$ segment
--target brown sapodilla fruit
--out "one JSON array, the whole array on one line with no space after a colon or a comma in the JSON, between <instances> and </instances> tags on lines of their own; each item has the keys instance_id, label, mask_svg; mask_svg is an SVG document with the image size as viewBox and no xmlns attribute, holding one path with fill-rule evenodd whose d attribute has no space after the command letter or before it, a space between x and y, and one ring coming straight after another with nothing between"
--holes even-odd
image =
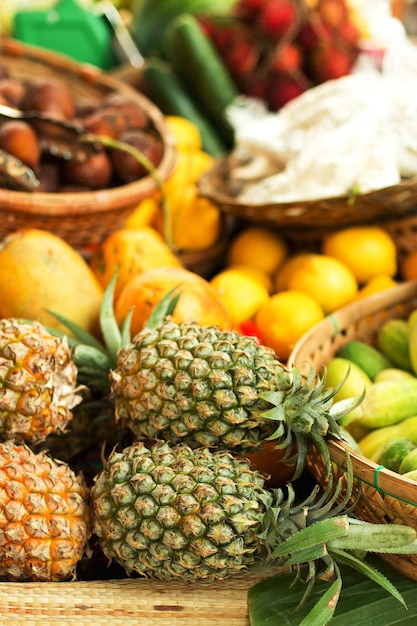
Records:
<instances>
[{"instance_id":1,"label":"brown sapodilla fruit","mask_svg":"<svg viewBox=\"0 0 417 626\"><path fill-rule=\"evenodd\" d=\"M0 148L19 159L25 164L34 169L38 168L41 153L37 135L33 128L26 122L19 120L7 120L0 125Z\"/></svg>"},{"instance_id":2,"label":"brown sapodilla fruit","mask_svg":"<svg viewBox=\"0 0 417 626\"><path fill-rule=\"evenodd\" d=\"M151 135L139 129L134 129L125 132L119 138L120 141L132 146L151 163L153 167L157 167L161 161L163 154L163 149L160 143ZM129 183L141 178L149 174L149 170L139 159L125 151L116 149L111 151L111 158L115 172L123 182Z\"/></svg>"},{"instance_id":3,"label":"brown sapodilla fruit","mask_svg":"<svg viewBox=\"0 0 417 626\"><path fill-rule=\"evenodd\" d=\"M94 190L103 189L109 185L113 174L113 168L111 160L107 153L103 149L83 162L71 161L65 162L63 169L63 183L73 185L84 187Z\"/></svg>"},{"instance_id":4,"label":"brown sapodilla fruit","mask_svg":"<svg viewBox=\"0 0 417 626\"><path fill-rule=\"evenodd\" d=\"M71 91L69 87L64 81L54 77L38 77L29 83L20 104L20 108L25 111L37 111L56 118L70 120L75 117L75 105Z\"/></svg>"}]
</instances>

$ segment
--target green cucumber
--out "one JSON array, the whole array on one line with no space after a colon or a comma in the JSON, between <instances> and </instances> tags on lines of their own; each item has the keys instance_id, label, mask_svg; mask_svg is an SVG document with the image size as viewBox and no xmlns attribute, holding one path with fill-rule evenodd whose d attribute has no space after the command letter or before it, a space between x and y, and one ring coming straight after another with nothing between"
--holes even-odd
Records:
<instances>
[{"instance_id":1,"label":"green cucumber","mask_svg":"<svg viewBox=\"0 0 417 626\"><path fill-rule=\"evenodd\" d=\"M212 156L219 156L227 152L227 148L213 125L201 111L197 104L193 101L168 63L156 58L148 58L141 70L141 80L143 91L158 107L166 115L176 115L188 119L199 129L203 150Z\"/></svg>"},{"instance_id":2,"label":"green cucumber","mask_svg":"<svg viewBox=\"0 0 417 626\"><path fill-rule=\"evenodd\" d=\"M345 358L356 364L358 366L368 375L371 380L374 380L376 375L381 371L392 366L392 362L378 349L363 341L357 340L352 340L340 348L338 352L338 356Z\"/></svg>"},{"instance_id":3,"label":"green cucumber","mask_svg":"<svg viewBox=\"0 0 417 626\"><path fill-rule=\"evenodd\" d=\"M407 473L412 471L417 470L417 446L415 446L413 450L412 448L403 458L399 466L398 471L401 474Z\"/></svg>"},{"instance_id":4,"label":"green cucumber","mask_svg":"<svg viewBox=\"0 0 417 626\"><path fill-rule=\"evenodd\" d=\"M417 411L417 377L394 379L373 383L366 391L366 395L361 405L363 413L358 421L360 425L370 429L374 429L397 424L408 418L416 415Z\"/></svg>"},{"instance_id":5,"label":"green cucumber","mask_svg":"<svg viewBox=\"0 0 417 626\"><path fill-rule=\"evenodd\" d=\"M410 372L413 372L410 356L409 337L409 328L407 320L398 318L385 321L379 329L377 337L377 347L395 366Z\"/></svg>"},{"instance_id":6,"label":"green cucumber","mask_svg":"<svg viewBox=\"0 0 417 626\"><path fill-rule=\"evenodd\" d=\"M190 14L184 13L176 18L170 25L167 31L166 40L165 57L171 64L174 70L189 92L217 129L226 145L230 150L234 145L234 130L227 117L226 110L239 94L238 90L230 74L218 52L201 27L197 18Z\"/></svg>"},{"instance_id":7,"label":"green cucumber","mask_svg":"<svg viewBox=\"0 0 417 626\"><path fill-rule=\"evenodd\" d=\"M409 316L407 321L409 334L409 348L410 360L413 373L417 376L417 310L414 310Z\"/></svg>"},{"instance_id":8,"label":"green cucumber","mask_svg":"<svg viewBox=\"0 0 417 626\"><path fill-rule=\"evenodd\" d=\"M411 451L417 451L417 446L412 440L402 437L397 437L387 442L380 450L375 462L395 472L399 472L399 469L407 456L409 455ZM414 468L410 467L410 469L416 469Z\"/></svg>"}]
</instances>

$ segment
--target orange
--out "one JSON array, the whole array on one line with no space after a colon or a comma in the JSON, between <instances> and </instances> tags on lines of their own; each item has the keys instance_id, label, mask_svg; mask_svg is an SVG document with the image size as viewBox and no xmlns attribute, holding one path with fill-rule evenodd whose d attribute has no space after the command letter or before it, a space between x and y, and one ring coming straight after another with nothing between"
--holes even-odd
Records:
<instances>
[{"instance_id":1,"label":"orange","mask_svg":"<svg viewBox=\"0 0 417 626\"><path fill-rule=\"evenodd\" d=\"M333 312L351 302L357 297L358 289L358 283L351 269L342 262L334 257L322 254L312 253L305 256L293 272L288 283L288 288L306 293L316 300L321 306L326 314Z\"/></svg>"},{"instance_id":2,"label":"orange","mask_svg":"<svg viewBox=\"0 0 417 626\"><path fill-rule=\"evenodd\" d=\"M402 278L407 281L416 280L417 278L417 250L412 250L404 255L403 259L400 263L400 273Z\"/></svg>"},{"instance_id":3,"label":"orange","mask_svg":"<svg viewBox=\"0 0 417 626\"><path fill-rule=\"evenodd\" d=\"M227 260L227 265L248 265L256 268L272 276L288 255L288 247L286 241L280 236L278 232L262 226L250 226L236 234L230 243Z\"/></svg>"},{"instance_id":4,"label":"orange","mask_svg":"<svg viewBox=\"0 0 417 626\"><path fill-rule=\"evenodd\" d=\"M290 480L294 474L295 466L285 463L282 459L286 450L278 449L273 441L265 441L261 449L251 452L246 452L245 455L251 462L251 467L268 476L266 483L268 487L273 488L281 486Z\"/></svg>"},{"instance_id":5,"label":"orange","mask_svg":"<svg viewBox=\"0 0 417 626\"><path fill-rule=\"evenodd\" d=\"M280 361L286 361L297 341L313 326L324 318L324 312L320 304L311 296L300 291L288 290L274 294L261 305L255 316L256 323L264 343L274 349Z\"/></svg>"},{"instance_id":6,"label":"orange","mask_svg":"<svg viewBox=\"0 0 417 626\"><path fill-rule=\"evenodd\" d=\"M361 288L359 292L357 297L360 299L364 298L387 289L395 287L398 283L394 279L387 275L382 274L373 277Z\"/></svg>"},{"instance_id":7,"label":"orange","mask_svg":"<svg viewBox=\"0 0 417 626\"><path fill-rule=\"evenodd\" d=\"M258 310L261 304L269 299L269 293L264 283L253 276L238 270L227 268L213 277L210 281L211 285L214 287L229 313L233 325L236 329L244 321L253 317Z\"/></svg>"},{"instance_id":8,"label":"orange","mask_svg":"<svg viewBox=\"0 0 417 626\"><path fill-rule=\"evenodd\" d=\"M120 229L109 235L92 254L90 261L90 265L95 275L101 284L105 288L118 269L119 273L115 289L115 299L116 301L124 285L137 275L151 268L165 266L182 267L181 262L165 243L161 235L153 228L145 226L137 229Z\"/></svg>"},{"instance_id":9,"label":"orange","mask_svg":"<svg viewBox=\"0 0 417 626\"><path fill-rule=\"evenodd\" d=\"M183 268L167 267L161 267L148 270L137 276L124 286L116 303L115 308L116 319L120 324L125 318L133 306L134 309L131 328L132 336L141 330L155 306L172 288L179 286L180 297L172 317L178 322L187 321L195 321L203 325L217 325L223 328L230 328L231 324L229 315L217 292L208 281L193 272Z\"/></svg>"},{"instance_id":10,"label":"orange","mask_svg":"<svg viewBox=\"0 0 417 626\"><path fill-rule=\"evenodd\" d=\"M322 252L338 259L351 269L359 284L364 284L376 275L385 274L394 278L397 272L397 252L395 242L389 233L382 227L371 225L366 225L347 228L330 234L323 239Z\"/></svg>"}]
</instances>

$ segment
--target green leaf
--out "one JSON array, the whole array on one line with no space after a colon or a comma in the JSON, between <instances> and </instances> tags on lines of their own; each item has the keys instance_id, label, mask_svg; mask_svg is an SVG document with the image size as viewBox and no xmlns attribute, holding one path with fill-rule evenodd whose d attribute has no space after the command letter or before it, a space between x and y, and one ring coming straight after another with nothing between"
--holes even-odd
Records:
<instances>
[{"instance_id":1,"label":"green leaf","mask_svg":"<svg viewBox=\"0 0 417 626\"><path fill-rule=\"evenodd\" d=\"M108 284L104 293L100 311L100 324L105 344L107 348L112 365L116 364L118 350L122 347L122 335L114 314L114 296L115 286L119 272L117 270Z\"/></svg>"},{"instance_id":2,"label":"green leaf","mask_svg":"<svg viewBox=\"0 0 417 626\"><path fill-rule=\"evenodd\" d=\"M328 542L332 539L346 536L349 531L349 522L347 516L339 516L333 518L327 519L317 522L312 525L297 532L286 540L275 549L273 555L277 557L293 554L302 550L306 550L322 543Z\"/></svg>"},{"instance_id":3,"label":"green leaf","mask_svg":"<svg viewBox=\"0 0 417 626\"><path fill-rule=\"evenodd\" d=\"M416 552L416 533L414 529L405 525L371 524L365 522L357 524L351 519L349 526L349 530L346 536L330 539L326 542L329 548L339 548L355 550L363 550L371 552L395 552L401 547L407 547L407 553Z\"/></svg>"},{"instance_id":4,"label":"green leaf","mask_svg":"<svg viewBox=\"0 0 417 626\"><path fill-rule=\"evenodd\" d=\"M70 343L75 344L78 342L95 348L104 352L104 348L100 342L91 334L74 322L52 310L46 309L45 310L62 324L68 328L74 336L76 340L71 342L71 338L69 338ZM56 336L63 336L66 334L59 330L48 328L48 332L50 332Z\"/></svg>"},{"instance_id":5,"label":"green leaf","mask_svg":"<svg viewBox=\"0 0 417 626\"><path fill-rule=\"evenodd\" d=\"M406 578L392 569L389 565L376 557L370 557L366 567L375 567L398 591L406 603L407 609L384 588L349 565L340 563L340 573L342 581L342 588L333 617L328 621L329 626L387 626L415 626L417 622L417 604L416 583ZM251 626L299 626L321 598L321 594L329 592L332 585L317 579L313 591L300 608L296 609L302 598L305 591L305 584L300 580L294 580L294 572L288 572L270 578L251 588L248 594L249 613ZM305 625L311 626L311 622L306 620Z\"/></svg>"},{"instance_id":6,"label":"green leaf","mask_svg":"<svg viewBox=\"0 0 417 626\"><path fill-rule=\"evenodd\" d=\"M179 288L179 284L173 288L157 303L148 319L146 323L146 327L153 329L166 317L173 314L174 311L180 297L180 292L176 293Z\"/></svg>"},{"instance_id":7,"label":"green leaf","mask_svg":"<svg viewBox=\"0 0 417 626\"><path fill-rule=\"evenodd\" d=\"M358 558L354 555L350 553L342 551L333 551L332 549L331 554L338 562L349 566L373 581L384 589L402 604L405 606L404 599L394 585L379 571L371 565L362 559Z\"/></svg>"}]
</instances>

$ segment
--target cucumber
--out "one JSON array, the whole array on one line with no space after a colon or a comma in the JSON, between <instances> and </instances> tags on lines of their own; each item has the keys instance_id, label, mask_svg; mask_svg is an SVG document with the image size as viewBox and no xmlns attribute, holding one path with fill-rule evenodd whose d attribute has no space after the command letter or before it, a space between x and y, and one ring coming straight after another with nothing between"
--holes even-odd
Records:
<instances>
[{"instance_id":1,"label":"cucumber","mask_svg":"<svg viewBox=\"0 0 417 626\"><path fill-rule=\"evenodd\" d=\"M352 340L340 348L338 352L338 356L345 358L359 366L369 377L373 381L379 372L392 366L392 362L379 350L364 341L356 340Z\"/></svg>"},{"instance_id":2,"label":"cucumber","mask_svg":"<svg viewBox=\"0 0 417 626\"><path fill-rule=\"evenodd\" d=\"M226 145L230 150L234 145L234 130L226 114L226 109L240 93L223 61L216 49L201 27L197 18L193 15L185 13L173 20L168 29L166 37L165 58L169 61L177 75L182 81L193 98L215 126Z\"/></svg>"},{"instance_id":3,"label":"cucumber","mask_svg":"<svg viewBox=\"0 0 417 626\"><path fill-rule=\"evenodd\" d=\"M199 130L201 137L203 150L215 157L227 152L227 148L216 129L203 113L187 92L169 64L157 58L148 58L142 68L141 80L144 93L152 100L165 115L177 115L185 118L194 123Z\"/></svg>"},{"instance_id":4,"label":"cucumber","mask_svg":"<svg viewBox=\"0 0 417 626\"><path fill-rule=\"evenodd\" d=\"M380 449L389 441L395 437L401 436L399 425L394 425L376 429L367 433L364 437L359 440L358 445L364 457L374 460L378 454Z\"/></svg>"},{"instance_id":5,"label":"cucumber","mask_svg":"<svg viewBox=\"0 0 417 626\"><path fill-rule=\"evenodd\" d=\"M397 379L395 380L406 378L415 378L414 374L408 371L398 368L393 367L389 367L380 371L374 378L373 382L380 382L386 380L390 380Z\"/></svg>"},{"instance_id":6,"label":"cucumber","mask_svg":"<svg viewBox=\"0 0 417 626\"><path fill-rule=\"evenodd\" d=\"M386 468L399 473L399 469L404 460L409 454L412 451L417 450L417 447L415 443L409 439L402 437L397 437L387 442L381 449L376 459L376 463L382 465Z\"/></svg>"},{"instance_id":7,"label":"cucumber","mask_svg":"<svg viewBox=\"0 0 417 626\"><path fill-rule=\"evenodd\" d=\"M380 328L377 337L376 346L395 366L410 372L413 372L410 355L409 338L409 328L407 320L396 318L385 321Z\"/></svg>"},{"instance_id":8,"label":"cucumber","mask_svg":"<svg viewBox=\"0 0 417 626\"><path fill-rule=\"evenodd\" d=\"M413 373L417 376L417 310L414 310L409 316L407 321L408 325L409 337L409 350L411 366Z\"/></svg>"},{"instance_id":9,"label":"cucumber","mask_svg":"<svg viewBox=\"0 0 417 626\"><path fill-rule=\"evenodd\" d=\"M417 446L415 446L413 450L412 448L403 458L399 466L398 473L403 474L408 473L417 470Z\"/></svg>"},{"instance_id":10,"label":"cucumber","mask_svg":"<svg viewBox=\"0 0 417 626\"><path fill-rule=\"evenodd\" d=\"M400 423L400 422L417 414L417 377L397 379L387 380L373 384L367 388L366 395L361 405L363 410L363 414L358 421L362 426L371 429L379 428Z\"/></svg>"}]
</instances>

